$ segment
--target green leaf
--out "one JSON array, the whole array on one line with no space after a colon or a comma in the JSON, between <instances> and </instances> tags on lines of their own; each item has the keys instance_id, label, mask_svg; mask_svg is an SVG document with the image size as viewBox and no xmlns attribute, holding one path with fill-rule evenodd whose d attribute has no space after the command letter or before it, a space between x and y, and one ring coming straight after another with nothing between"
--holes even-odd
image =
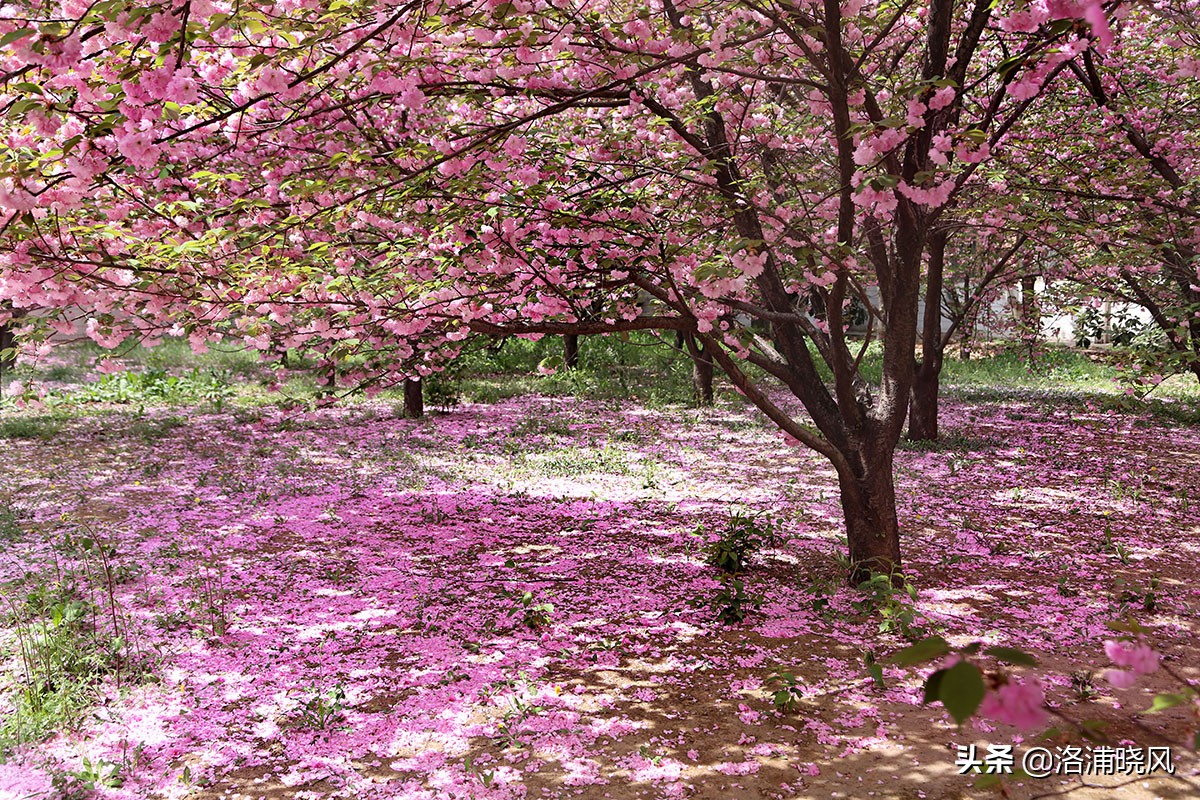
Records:
<instances>
[{"instance_id":1,"label":"green leaf","mask_svg":"<svg viewBox=\"0 0 1200 800\"><path fill-rule=\"evenodd\" d=\"M1001 661L1010 664L1022 666L1033 667L1037 665L1037 660L1033 656L1018 649L1001 646L987 648L984 653Z\"/></svg>"},{"instance_id":2,"label":"green leaf","mask_svg":"<svg viewBox=\"0 0 1200 800\"><path fill-rule=\"evenodd\" d=\"M997 66L997 71L1002 81L1006 83L1010 80L1013 74L1024 62L1027 57L1023 54L1019 54L1003 60Z\"/></svg>"},{"instance_id":3,"label":"green leaf","mask_svg":"<svg viewBox=\"0 0 1200 800\"><path fill-rule=\"evenodd\" d=\"M928 704L939 700L941 683L944 676L947 670L942 669L934 672L927 679L924 688L923 704Z\"/></svg>"},{"instance_id":4,"label":"green leaf","mask_svg":"<svg viewBox=\"0 0 1200 800\"><path fill-rule=\"evenodd\" d=\"M1108 628L1117 632L1128 633L1136 635L1141 635L1145 630L1135 621L1131 619L1127 621L1109 621L1105 623Z\"/></svg>"},{"instance_id":5,"label":"green leaf","mask_svg":"<svg viewBox=\"0 0 1200 800\"><path fill-rule=\"evenodd\" d=\"M972 716L979 707L985 695L985 688L981 672L976 666L966 661L961 661L946 671L941 680L939 690L939 699L954 719L960 725Z\"/></svg>"},{"instance_id":6,"label":"green leaf","mask_svg":"<svg viewBox=\"0 0 1200 800\"><path fill-rule=\"evenodd\" d=\"M879 688L885 688L885 684L883 674L882 665L876 662L871 662L866 665L867 672L873 680L874 684Z\"/></svg>"},{"instance_id":7,"label":"green leaf","mask_svg":"<svg viewBox=\"0 0 1200 800\"><path fill-rule=\"evenodd\" d=\"M1190 699L1187 695L1176 693L1162 693L1155 696L1151 706L1145 713L1157 713L1179 705L1187 703Z\"/></svg>"},{"instance_id":8,"label":"green leaf","mask_svg":"<svg viewBox=\"0 0 1200 800\"><path fill-rule=\"evenodd\" d=\"M947 641L941 637L936 636L925 639L890 656L886 661L902 666L913 666L946 655L950 652L950 647Z\"/></svg>"},{"instance_id":9,"label":"green leaf","mask_svg":"<svg viewBox=\"0 0 1200 800\"><path fill-rule=\"evenodd\" d=\"M15 117L22 116L29 110L40 107L43 101L27 98L14 103L10 106L9 117Z\"/></svg>"},{"instance_id":10,"label":"green leaf","mask_svg":"<svg viewBox=\"0 0 1200 800\"><path fill-rule=\"evenodd\" d=\"M1050 23L1047 27L1047 31L1050 36L1058 36L1071 31L1074 27L1076 20L1072 19L1063 19Z\"/></svg>"},{"instance_id":11,"label":"green leaf","mask_svg":"<svg viewBox=\"0 0 1200 800\"><path fill-rule=\"evenodd\" d=\"M0 38L0 46L5 46L24 38L33 34L35 30L28 28L11 31Z\"/></svg>"}]
</instances>

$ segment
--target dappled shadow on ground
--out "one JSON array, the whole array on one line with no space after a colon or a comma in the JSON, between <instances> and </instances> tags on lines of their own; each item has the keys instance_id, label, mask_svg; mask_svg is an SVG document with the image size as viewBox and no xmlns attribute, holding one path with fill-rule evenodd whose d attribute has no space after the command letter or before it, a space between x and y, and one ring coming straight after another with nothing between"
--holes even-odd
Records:
<instances>
[{"instance_id":1,"label":"dappled shadow on ground","mask_svg":"<svg viewBox=\"0 0 1200 800\"><path fill-rule=\"evenodd\" d=\"M17 486L35 525L3 557L5 575L17 578L67 525L57 517L70 502L140 575L121 589L121 601L142 622L144 646L162 650L161 684L142 686L76 740L57 739L36 755L58 768L144 746L116 796L501 798L824 797L954 798L979 796L971 777L956 775L954 744L1012 743L1006 726L954 729L939 706L921 707L919 676L888 667L879 687L864 666L927 632L1023 647L1042 657L1053 698L1066 716L1104 720L1113 739L1144 737L1112 703L1100 677L1070 674L1100 663L1105 621L1135 612L1171 665L1192 676L1197 657L1194 508L1200 500L1200 434L1096 410L949 405L944 444L899 455L899 494L916 602L888 595L869 602L842 587L835 480L817 458L790 447L743 409L617 414L577 400L526 398L413 423L364 409L236 420L216 415L173 425L150 420L75 423L53 440L23 443ZM758 516L763 540L746 573L745 621L725 626L714 619L731 602L704 551L738 507ZM1185 797L1196 790L1156 778L1115 789L1087 789L1052 778L1006 785L1009 796ZM781 712L771 702L780 670L793 675L796 705ZM1186 719L1170 713L1143 722L1179 742ZM1146 705L1146 687L1118 693L1124 704ZM1169 679L1156 674L1148 687L1165 690Z\"/></svg>"}]
</instances>

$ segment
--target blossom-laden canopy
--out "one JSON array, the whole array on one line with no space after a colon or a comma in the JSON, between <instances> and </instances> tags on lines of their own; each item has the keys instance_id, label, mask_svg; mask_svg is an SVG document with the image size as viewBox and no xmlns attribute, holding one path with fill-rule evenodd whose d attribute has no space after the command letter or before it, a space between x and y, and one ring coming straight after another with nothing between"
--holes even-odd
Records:
<instances>
[{"instance_id":1,"label":"blossom-laden canopy","mask_svg":"<svg viewBox=\"0 0 1200 800\"><path fill-rule=\"evenodd\" d=\"M80 316L93 340L111 347L129 334L190 333L197 348L211 338L232 337L263 350L292 345L384 356L374 366L424 372L437 362L434 353L473 330L554 330L551 321L587 330L647 325L724 332L726 345L744 354L751 345L732 315L770 311L756 284L767 275L789 298L823 297L842 281L841 300L878 280L880 232L896 215L929 216L947 205L1003 136L1002 126L1069 60L1112 39L1102 3L1069 0L1011 4L994 12L965 8L949 18L958 52L942 52L934 75L919 43L929 37L930 9L912 3L544 2L170 2L145 5L112 1L7 4L0 27L7 146L0 169L0 220L5 228L3 295L21 307L59 310L62 331ZM755 216L752 237L736 217ZM648 322L647 297L658 301Z\"/></svg>"}]
</instances>

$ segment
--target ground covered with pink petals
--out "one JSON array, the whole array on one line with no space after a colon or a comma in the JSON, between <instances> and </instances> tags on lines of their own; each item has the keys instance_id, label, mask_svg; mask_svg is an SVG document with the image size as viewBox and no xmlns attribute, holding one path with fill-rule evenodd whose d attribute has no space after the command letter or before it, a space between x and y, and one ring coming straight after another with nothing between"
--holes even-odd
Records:
<instances>
[{"instance_id":1,"label":"ground covered with pink petals","mask_svg":"<svg viewBox=\"0 0 1200 800\"><path fill-rule=\"evenodd\" d=\"M945 406L942 445L897 453L898 492L909 579L917 594L870 603L844 583L836 480L818 456L794 447L743 407L614 410L576 399L527 397L489 405L467 405L420 421L397 419L386 406L353 406L304 414L278 412L102 414L70 420L50 438L9 440L5 499L22 532L4 543L0 573L12 613L0 643L8 658L0 677L0 712L11 711L20 672L15 621L27 595L69 574L82 537L107 547L98 605L123 634L126 680L108 676L104 701L73 730L18 749L0 769L0 796L59 797L68 789L110 798L619 798L970 797L980 792L954 768L954 744L1012 743L1016 730L982 721L959 731L939 706L921 706L920 673L886 666L881 687L865 668L925 633L1023 648L1038 655L1052 701L1068 718L1105 720L1113 739L1159 744L1130 721L1165 677L1117 691L1101 680L1106 622L1133 613L1166 663L1195 680L1199 671L1200 430L1116 412L1032 400ZM753 517L777 536L748 563L744 622L717 622L722 585L704 550L736 513ZM1196 787L1157 778L1070 797L1190 797ZM1187 719L1178 709L1140 721L1178 743ZM1078 785L1080 780L1051 778L1007 787L1012 796L1032 796ZM796 702L782 711L771 701L781 670L792 674ZM1177 776L1195 782L1195 762L1176 746Z\"/></svg>"}]
</instances>

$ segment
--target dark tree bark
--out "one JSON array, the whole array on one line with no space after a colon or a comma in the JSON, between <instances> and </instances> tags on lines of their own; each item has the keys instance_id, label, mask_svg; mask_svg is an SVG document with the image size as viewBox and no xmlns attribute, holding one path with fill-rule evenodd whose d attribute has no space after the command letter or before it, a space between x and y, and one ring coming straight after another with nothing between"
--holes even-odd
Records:
<instances>
[{"instance_id":1,"label":"dark tree bark","mask_svg":"<svg viewBox=\"0 0 1200 800\"><path fill-rule=\"evenodd\" d=\"M11 369L15 363L15 352L11 350L15 345L15 338L11 328L7 325L0 325L0 373Z\"/></svg>"},{"instance_id":2,"label":"dark tree bark","mask_svg":"<svg viewBox=\"0 0 1200 800\"><path fill-rule=\"evenodd\" d=\"M706 349L704 345L691 335L685 335L683 338L692 362L692 383L694 395L697 403L705 407L714 405L714 389L713 385L714 371L714 364L712 356Z\"/></svg>"},{"instance_id":3,"label":"dark tree bark","mask_svg":"<svg viewBox=\"0 0 1200 800\"><path fill-rule=\"evenodd\" d=\"M912 441L936 441L939 435L938 420L939 412L940 366L934 366L928 357L924 357L915 375L910 403L907 438ZM941 353L937 358L941 361Z\"/></svg>"},{"instance_id":4,"label":"dark tree bark","mask_svg":"<svg viewBox=\"0 0 1200 800\"><path fill-rule=\"evenodd\" d=\"M14 367L16 359L14 350L16 343L15 335L10 324L2 324L0 328L0 374ZM2 310L11 314L13 320L18 320L25 315L26 310L13 310L11 303L6 303L2 305Z\"/></svg>"},{"instance_id":5,"label":"dark tree bark","mask_svg":"<svg viewBox=\"0 0 1200 800\"><path fill-rule=\"evenodd\" d=\"M576 334L566 334L562 337L563 345L563 353L564 367L567 369L573 369L578 366L579 358L579 336Z\"/></svg>"},{"instance_id":6,"label":"dark tree bark","mask_svg":"<svg viewBox=\"0 0 1200 800\"><path fill-rule=\"evenodd\" d=\"M930 235L924 311L921 334L922 348L922 358L916 365L908 415L908 439L916 441L936 441L938 437L938 399L940 375L944 357L944 343L942 325L942 302L945 256L947 237L944 231L938 230Z\"/></svg>"},{"instance_id":7,"label":"dark tree bark","mask_svg":"<svg viewBox=\"0 0 1200 800\"><path fill-rule=\"evenodd\" d=\"M853 566L850 578L853 583L870 578L872 573L894 574L901 562L899 527L896 510L892 457L892 447L885 442L877 442L877 448L864 448L863 457L852 465L852 470L848 472L839 471L841 503L846 526L850 560Z\"/></svg>"},{"instance_id":8,"label":"dark tree bark","mask_svg":"<svg viewBox=\"0 0 1200 800\"><path fill-rule=\"evenodd\" d=\"M977 311L991 287L1006 273L1008 266L1029 240L1023 233L993 262L987 272L972 286L969 276L964 276L961 297L947 303L944 295L946 262L949 236L941 229L930 232L928 247L929 256L925 289L925 306L921 332L921 359L917 361L909 406L908 439L915 441L935 441L939 434L938 428L940 377L946 350L956 331L961 330L962 360L970 360L970 347ZM943 312L950 324L943 331L942 324Z\"/></svg>"},{"instance_id":9,"label":"dark tree bark","mask_svg":"<svg viewBox=\"0 0 1200 800\"><path fill-rule=\"evenodd\" d=\"M962 323L962 332L960 338L960 357L962 361L967 361L971 360L972 354L972 347L975 330L975 321L972 317L968 316L968 312L964 312ZM963 283L963 297L966 298L970 296L970 277L964 274Z\"/></svg>"},{"instance_id":10,"label":"dark tree bark","mask_svg":"<svg viewBox=\"0 0 1200 800\"><path fill-rule=\"evenodd\" d=\"M407 418L416 419L424 416L423 388L423 383L419 380L407 379L404 384L404 416Z\"/></svg>"}]
</instances>

